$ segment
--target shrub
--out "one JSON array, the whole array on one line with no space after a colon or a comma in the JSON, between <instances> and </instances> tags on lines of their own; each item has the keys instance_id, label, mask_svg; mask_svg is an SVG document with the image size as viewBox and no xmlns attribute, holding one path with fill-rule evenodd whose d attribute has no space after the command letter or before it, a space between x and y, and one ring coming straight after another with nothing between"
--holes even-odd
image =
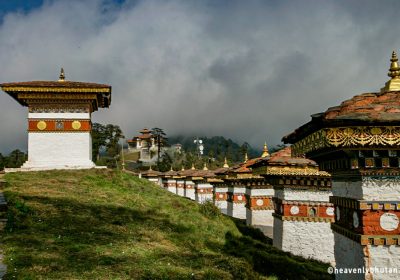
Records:
<instances>
[{"instance_id":1,"label":"shrub","mask_svg":"<svg viewBox=\"0 0 400 280\"><path fill-rule=\"evenodd\" d=\"M200 205L200 212L205 216L209 218L213 218L218 217L221 215L220 209L216 206L215 206L211 200L208 200L201 204Z\"/></svg>"}]
</instances>

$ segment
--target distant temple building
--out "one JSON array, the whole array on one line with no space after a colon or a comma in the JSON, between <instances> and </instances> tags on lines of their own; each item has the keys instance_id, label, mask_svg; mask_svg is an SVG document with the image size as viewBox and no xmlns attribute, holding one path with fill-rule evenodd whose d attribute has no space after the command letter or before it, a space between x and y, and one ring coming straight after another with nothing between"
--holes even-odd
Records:
<instances>
[{"instance_id":1,"label":"distant temple building","mask_svg":"<svg viewBox=\"0 0 400 280\"><path fill-rule=\"evenodd\" d=\"M157 143L156 138L151 132L149 129L145 128L140 131L141 134L132 138L131 140L127 140L128 145L128 149L130 152L135 151L141 152L140 153L139 161L150 161L152 157L152 152L156 153L158 147Z\"/></svg>"},{"instance_id":2,"label":"distant temple building","mask_svg":"<svg viewBox=\"0 0 400 280\"><path fill-rule=\"evenodd\" d=\"M62 70L58 81L38 81L7 83L0 84L1 88L21 105L28 107L28 161L20 168L25 171L36 170L63 169L76 169L91 168L95 166L92 159L91 114L101 108L108 108L111 102L111 85L80 82L66 81L63 69Z\"/></svg>"}]
</instances>

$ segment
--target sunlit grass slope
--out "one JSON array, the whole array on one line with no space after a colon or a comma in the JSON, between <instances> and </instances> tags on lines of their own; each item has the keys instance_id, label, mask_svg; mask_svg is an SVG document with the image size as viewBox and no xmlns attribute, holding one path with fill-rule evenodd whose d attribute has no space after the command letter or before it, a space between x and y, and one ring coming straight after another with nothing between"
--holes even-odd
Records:
<instances>
[{"instance_id":1,"label":"sunlit grass slope","mask_svg":"<svg viewBox=\"0 0 400 280\"><path fill-rule=\"evenodd\" d=\"M60 171L6 174L7 185L4 190L9 204L7 228L1 237L8 271L5 279L267 279L256 271L271 275L274 270L286 278L285 270L289 269L301 279L304 270L308 278L317 277L322 280L327 267L322 264L288 256L273 250L269 245L242 234L232 220L222 215L211 215L196 203L174 195L147 181L123 173L106 170L92 170L88 171ZM276 268L272 271L267 269L289 261L289 267ZM250 250L261 250L257 260L251 258L253 254ZM278 262L270 262L271 256L277 256ZM254 265L260 265L261 269L257 269ZM234 250L233 246L237 247L240 252ZM272 251L265 255L266 250Z\"/></svg>"}]
</instances>

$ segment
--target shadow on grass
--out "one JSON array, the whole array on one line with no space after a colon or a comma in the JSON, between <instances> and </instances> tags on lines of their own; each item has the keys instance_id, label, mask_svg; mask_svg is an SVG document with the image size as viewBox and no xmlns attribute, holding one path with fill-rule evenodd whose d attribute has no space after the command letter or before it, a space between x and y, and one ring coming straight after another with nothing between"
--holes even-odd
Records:
<instances>
[{"instance_id":1,"label":"shadow on grass","mask_svg":"<svg viewBox=\"0 0 400 280\"><path fill-rule=\"evenodd\" d=\"M225 252L233 256L243 258L252 264L254 270L260 274L270 276L274 275L281 279L305 279L309 280L318 279L334 279L334 276L327 273L328 264L313 260L305 259L280 250L272 246L272 239L267 237L258 229L252 227L246 226L245 222L239 219L231 218L235 223L237 227L244 236L237 237L228 232L226 235L226 242L224 248Z\"/></svg>"},{"instance_id":2,"label":"shadow on grass","mask_svg":"<svg viewBox=\"0 0 400 280\"><path fill-rule=\"evenodd\" d=\"M18 267L18 270L31 267L42 267L47 271L59 271L66 270L81 273L95 270L101 267L108 266L117 269L126 262L137 263L132 257L125 257L119 252L115 254L106 252L115 250L113 246L124 246L129 250L128 242L145 244L151 241L151 237L142 229L156 230L162 233L180 233L188 236L194 229L184 225L172 223L168 214L161 214L153 208L141 210L107 205L100 205L84 203L80 203L75 200L60 198L52 198L37 196L20 196L15 200L9 200L8 223L2 238L3 242L14 249L14 258L12 265ZM27 206L34 205L34 210Z\"/></svg>"}]
</instances>

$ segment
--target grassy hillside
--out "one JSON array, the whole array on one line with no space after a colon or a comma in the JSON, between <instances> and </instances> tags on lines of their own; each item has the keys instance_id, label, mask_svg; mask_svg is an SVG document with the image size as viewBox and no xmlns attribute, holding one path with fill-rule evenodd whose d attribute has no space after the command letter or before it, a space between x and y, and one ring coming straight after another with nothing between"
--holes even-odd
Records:
<instances>
[{"instance_id":1,"label":"grassy hillside","mask_svg":"<svg viewBox=\"0 0 400 280\"><path fill-rule=\"evenodd\" d=\"M61 171L6 174L7 184L4 191L9 202L8 223L1 239L9 272L4 279L267 279L264 275L278 274L283 280L295 275L297 279L330 279L325 273L327 266L316 262L306 261L275 250L252 231L224 216L215 214L197 203L173 195L153 184L130 175L106 170L93 170L89 171Z\"/></svg>"}]
</instances>

